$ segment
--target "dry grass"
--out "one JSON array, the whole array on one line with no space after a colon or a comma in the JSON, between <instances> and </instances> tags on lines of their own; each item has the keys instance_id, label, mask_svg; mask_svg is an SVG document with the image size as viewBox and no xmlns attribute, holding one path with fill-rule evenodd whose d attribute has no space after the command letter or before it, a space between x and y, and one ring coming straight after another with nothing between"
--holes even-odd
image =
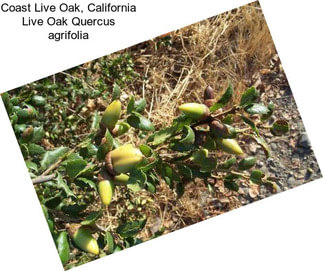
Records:
<instances>
[{"instance_id":1,"label":"dry grass","mask_svg":"<svg viewBox=\"0 0 323 271\"><path fill-rule=\"evenodd\" d=\"M174 117L178 114L177 105L183 102L200 102L206 85L211 85L216 91L218 96L222 95L229 83L233 85L237 94L236 100L241 92L254 83L253 76L262 69L268 68L270 60L276 52L274 45L258 2L256 2L239 8L183 28L170 33L172 45L168 46L162 44L156 49L156 44L162 37L147 41L111 55L111 59L121 53L129 53L133 58L136 70L141 77L126 87L125 92L140 97L145 97L148 103L148 108L146 112L157 128L169 125ZM191 182L187 184L184 195L180 198L162 182L155 195L143 191L138 198L147 202L143 205L135 203L133 211L126 213L130 216L140 208L139 213L144 214L148 217L147 225L141 236L145 239L161 227L166 227L166 233L233 209L239 207L240 203L236 196L224 190L220 183L212 194L201 180L195 183ZM122 212L112 207L107 212L110 218L100 222L106 226L115 224L113 217L120 217ZM124 191L118 191L116 197L119 204L130 197L132 202L136 201L130 194L125 196Z\"/></svg>"}]
</instances>

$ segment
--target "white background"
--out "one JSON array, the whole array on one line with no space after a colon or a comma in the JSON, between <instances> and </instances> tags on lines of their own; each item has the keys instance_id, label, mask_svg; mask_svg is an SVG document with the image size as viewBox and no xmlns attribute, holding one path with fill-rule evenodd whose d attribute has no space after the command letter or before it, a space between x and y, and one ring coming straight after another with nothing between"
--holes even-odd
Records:
<instances>
[{"instance_id":1,"label":"white background","mask_svg":"<svg viewBox=\"0 0 323 271\"><path fill-rule=\"evenodd\" d=\"M212 219L200 223L82 266L72 270L172 270L176 268L182 270L322 270L323 223L322 214L323 199L322 195L323 185L322 180L318 180ZM249 2L236 0L208 1L156 1L135 1L138 8L137 14L114 15L118 25L105 31L103 27L91 30L91 41L65 41L57 43L47 39L47 33L50 29L21 27L21 14L0 14L0 92L8 90L145 40L161 34L198 21ZM0 180L1 184L0 193L0 270L63 270L61 265L18 146L2 103L0 101ZM270 29L314 150L320 165L323 166L323 152L321 144L323 130L322 125L322 68L323 58L321 1L308 0L304 1L286 0L282 1L262 0L261 3Z\"/></svg>"}]
</instances>

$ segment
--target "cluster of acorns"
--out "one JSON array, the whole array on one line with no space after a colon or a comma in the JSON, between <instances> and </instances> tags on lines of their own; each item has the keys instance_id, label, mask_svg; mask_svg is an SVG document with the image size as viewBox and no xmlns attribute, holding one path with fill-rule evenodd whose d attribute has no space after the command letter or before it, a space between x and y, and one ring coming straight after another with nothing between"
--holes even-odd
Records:
<instances>
[{"instance_id":1,"label":"cluster of acorns","mask_svg":"<svg viewBox=\"0 0 323 271\"><path fill-rule=\"evenodd\" d=\"M121 104L119 100L115 100L107 107L102 117L100 124L100 129L96 137L97 144L99 141L98 158L99 161L104 161L105 164L100 173L98 179L98 189L101 200L104 205L109 205L112 201L114 186L116 184L127 184L129 177L128 173L139 164L143 161L144 156L139 149L130 144L115 147L113 144L113 136L119 136L127 132L130 127L128 123L119 121L121 114ZM237 141L230 137L231 130L229 126L214 118L209 124L209 131L217 147L230 154L241 155L243 152ZM179 106L179 110L188 117L195 121L200 121L210 117L210 112L209 108L210 104L214 103L213 90L210 88L206 88L204 98L205 104L193 103L186 103ZM99 248L96 240L87 228L76 224L72 224L69 229L70 234L75 244L83 250L95 255L99 255ZM202 162L203 158L207 157L207 149L201 149L192 154L191 160L196 163Z\"/></svg>"}]
</instances>

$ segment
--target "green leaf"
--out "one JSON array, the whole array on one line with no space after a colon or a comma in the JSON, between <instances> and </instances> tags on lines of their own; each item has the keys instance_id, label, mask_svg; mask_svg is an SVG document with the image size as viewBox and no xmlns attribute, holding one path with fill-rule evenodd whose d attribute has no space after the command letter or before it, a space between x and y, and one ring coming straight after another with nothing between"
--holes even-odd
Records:
<instances>
[{"instance_id":1,"label":"green leaf","mask_svg":"<svg viewBox=\"0 0 323 271\"><path fill-rule=\"evenodd\" d=\"M227 181L231 181L236 179L240 179L242 177L240 175L231 173L229 173L225 176L225 180Z\"/></svg>"},{"instance_id":2,"label":"green leaf","mask_svg":"<svg viewBox=\"0 0 323 271\"><path fill-rule=\"evenodd\" d=\"M154 127L152 123L149 120L138 113L137 112L133 112L127 119L127 122L133 127L140 130L147 131L154 131Z\"/></svg>"},{"instance_id":3,"label":"green leaf","mask_svg":"<svg viewBox=\"0 0 323 271\"><path fill-rule=\"evenodd\" d=\"M34 127L34 131L32 141L34 143L39 143L41 141L45 134L45 132L43 128L44 127Z\"/></svg>"},{"instance_id":4,"label":"green leaf","mask_svg":"<svg viewBox=\"0 0 323 271\"><path fill-rule=\"evenodd\" d=\"M89 179L80 177L76 179L75 183L79 186L85 187L86 186L91 188L96 191L97 190L97 186L96 186L95 182Z\"/></svg>"},{"instance_id":5,"label":"green leaf","mask_svg":"<svg viewBox=\"0 0 323 271\"><path fill-rule=\"evenodd\" d=\"M239 189L239 185L234 181L225 181L224 184L225 187L230 190L235 191L237 192Z\"/></svg>"},{"instance_id":6,"label":"green leaf","mask_svg":"<svg viewBox=\"0 0 323 271\"><path fill-rule=\"evenodd\" d=\"M229 125L233 124L234 119L233 118L233 114L229 114L223 118L222 121L224 124L228 124Z\"/></svg>"},{"instance_id":7,"label":"green leaf","mask_svg":"<svg viewBox=\"0 0 323 271\"><path fill-rule=\"evenodd\" d=\"M193 130L190 126L185 125L183 128L183 133L182 140L181 138L178 142L181 144L185 145L189 144L193 144L195 140L195 134Z\"/></svg>"},{"instance_id":8,"label":"green leaf","mask_svg":"<svg viewBox=\"0 0 323 271\"><path fill-rule=\"evenodd\" d=\"M274 122L270 130L272 134L276 136L280 136L285 134L289 132L289 125L287 121L280 119Z\"/></svg>"},{"instance_id":9,"label":"green leaf","mask_svg":"<svg viewBox=\"0 0 323 271\"><path fill-rule=\"evenodd\" d=\"M76 159L78 160L73 160L68 162L66 165L66 171L67 175L71 178L74 178L79 175L80 172L86 167L87 163L85 160L81 159Z\"/></svg>"},{"instance_id":10,"label":"green leaf","mask_svg":"<svg viewBox=\"0 0 323 271\"><path fill-rule=\"evenodd\" d=\"M251 136L257 143L257 144L261 146L261 147L264 151L267 159L268 158L269 158L271 154L270 149L267 143L263 137L254 135L251 135Z\"/></svg>"},{"instance_id":11,"label":"green leaf","mask_svg":"<svg viewBox=\"0 0 323 271\"><path fill-rule=\"evenodd\" d=\"M124 238L129 237L131 237L135 235L143 229L146 223L146 219L142 219L144 220L140 220L126 223L121 225L117 228L116 232Z\"/></svg>"},{"instance_id":12,"label":"green leaf","mask_svg":"<svg viewBox=\"0 0 323 271\"><path fill-rule=\"evenodd\" d=\"M55 163L65 155L69 150L69 148L65 147L60 147L52 151L49 151L45 153L43 158L40 163L42 169L44 170L51 166L51 165Z\"/></svg>"},{"instance_id":13,"label":"green leaf","mask_svg":"<svg viewBox=\"0 0 323 271\"><path fill-rule=\"evenodd\" d=\"M209 150L216 150L216 143L215 141L211 136L207 135L206 140L202 147Z\"/></svg>"},{"instance_id":14,"label":"green leaf","mask_svg":"<svg viewBox=\"0 0 323 271\"><path fill-rule=\"evenodd\" d=\"M173 150L175 151L182 152L186 152L194 149L196 147L192 144L184 144L180 143L177 141L170 143L169 147Z\"/></svg>"},{"instance_id":15,"label":"green leaf","mask_svg":"<svg viewBox=\"0 0 323 271\"><path fill-rule=\"evenodd\" d=\"M252 171L252 172L250 176L250 180L254 183L259 185L262 184L262 178L264 175L265 174L261 171L259 170L256 170Z\"/></svg>"},{"instance_id":16,"label":"green leaf","mask_svg":"<svg viewBox=\"0 0 323 271\"><path fill-rule=\"evenodd\" d=\"M73 193L65 181L60 173L58 173L56 179L55 179L57 183L56 182L57 187L63 189L67 197L72 197L76 198L75 194Z\"/></svg>"},{"instance_id":17,"label":"green leaf","mask_svg":"<svg viewBox=\"0 0 323 271\"><path fill-rule=\"evenodd\" d=\"M249 105L251 103L255 102L257 99L259 94L255 87L250 87L242 94L240 102L240 106L244 106L242 107Z\"/></svg>"},{"instance_id":18,"label":"green leaf","mask_svg":"<svg viewBox=\"0 0 323 271\"><path fill-rule=\"evenodd\" d=\"M28 169L29 171L33 170L32 171L38 172L38 168L37 164L29 160L26 160L25 162Z\"/></svg>"},{"instance_id":19,"label":"green leaf","mask_svg":"<svg viewBox=\"0 0 323 271\"><path fill-rule=\"evenodd\" d=\"M1 96L6 109L9 115L11 112L12 105L10 101L9 95L6 91L5 93L2 93Z\"/></svg>"},{"instance_id":20,"label":"green leaf","mask_svg":"<svg viewBox=\"0 0 323 271\"><path fill-rule=\"evenodd\" d=\"M173 136L175 129L174 127L171 127L163 129L155 133L148 137L147 142L150 142L152 146L157 146L163 143L168 139Z\"/></svg>"},{"instance_id":21,"label":"green leaf","mask_svg":"<svg viewBox=\"0 0 323 271\"><path fill-rule=\"evenodd\" d=\"M33 143L32 143L28 145L28 151L31 156L40 155L46 152L45 149L41 146L37 144Z\"/></svg>"},{"instance_id":22,"label":"green leaf","mask_svg":"<svg viewBox=\"0 0 323 271\"><path fill-rule=\"evenodd\" d=\"M153 154L153 150L148 146L143 144L139 146L139 148L142 153L145 157L151 157Z\"/></svg>"},{"instance_id":23,"label":"green leaf","mask_svg":"<svg viewBox=\"0 0 323 271\"><path fill-rule=\"evenodd\" d=\"M200 166L201 171L206 172L210 172L215 169L215 168L217 164L217 159L213 157L209 157L207 158L206 158Z\"/></svg>"},{"instance_id":24,"label":"green leaf","mask_svg":"<svg viewBox=\"0 0 323 271\"><path fill-rule=\"evenodd\" d=\"M250 114L252 115L254 114L258 114L262 115L267 114L269 113L269 109L264 105L259 103L255 103L251 104L245 107L245 111Z\"/></svg>"},{"instance_id":25,"label":"green leaf","mask_svg":"<svg viewBox=\"0 0 323 271\"><path fill-rule=\"evenodd\" d=\"M144 187L145 182L146 184L147 179L147 175L141 170L133 170L135 171L131 171L130 174L129 179L127 183L127 188L135 192L142 190Z\"/></svg>"},{"instance_id":26,"label":"green leaf","mask_svg":"<svg viewBox=\"0 0 323 271\"><path fill-rule=\"evenodd\" d=\"M114 240L112 235L108 230L105 234L105 238L107 243L108 251L108 253L113 253L114 249Z\"/></svg>"},{"instance_id":27,"label":"green leaf","mask_svg":"<svg viewBox=\"0 0 323 271\"><path fill-rule=\"evenodd\" d=\"M42 96L36 95L35 94L32 98L32 104L35 106L44 106L46 103L46 98Z\"/></svg>"},{"instance_id":28,"label":"green leaf","mask_svg":"<svg viewBox=\"0 0 323 271\"><path fill-rule=\"evenodd\" d=\"M219 165L220 170L221 169L225 169L227 170L229 169L235 164L237 160L236 157L232 157L228 159L223 163Z\"/></svg>"},{"instance_id":29,"label":"green leaf","mask_svg":"<svg viewBox=\"0 0 323 271\"><path fill-rule=\"evenodd\" d=\"M100 120L100 116L97 110L93 115L92 119L91 128L92 132L93 130L97 130L99 127Z\"/></svg>"},{"instance_id":30,"label":"green leaf","mask_svg":"<svg viewBox=\"0 0 323 271\"><path fill-rule=\"evenodd\" d=\"M113 101L119 98L121 93L121 89L119 85L116 83L113 84L112 100Z\"/></svg>"},{"instance_id":31,"label":"green leaf","mask_svg":"<svg viewBox=\"0 0 323 271\"><path fill-rule=\"evenodd\" d=\"M147 102L146 104L146 99L142 98L140 99L136 101L135 100L134 107L134 108L136 112L140 112L144 111L145 107L146 109Z\"/></svg>"},{"instance_id":32,"label":"green leaf","mask_svg":"<svg viewBox=\"0 0 323 271\"><path fill-rule=\"evenodd\" d=\"M261 120L264 121L265 121L270 118L273 113L274 109L274 107L275 107L273 102L271 100L268 105L267 106L267 107L269 111L268 113L261 116Z\"/></svg>"},{"instance_id":33,"label":"green leaf","mask_svg":"<svg viewBox=\"0 0 323 271\"><path fill-rule=\"evenodd\" d=\"M70 257L70 249L68 240L68 236L66 231L61 231L63 232L60 232L56 240L56 244L59 256L63 265L64 265L69 261Z\"/></svg>"},{"instance_id":34,"label":"green leaf","mask_svg":"<svg viewBox=\"0 0 323 271\"><path fill-rule=\"evenodd\" d=\"M259 135L259 132L257 127L254 122L250 119L242 115L240 115L240 117L245 123L249 125L256 134Z\"/></svg>"},{"instance_id":35,"label":"green leaf","mask_svg":"<svg viewBox=\"0 0 323 271\"><path fill-rule=\"evenodd\" d=\"M256 163L257 159L255 157L249 156L251 157L247 157L241 160L238 164L238 169L241 170L246 170L252 168Z\"/></svg>"},{"instance_id":36,"label":"green leaf","mask_svg":"<svg viewBox=\"0 0 323 271\"><path fill-rule=\"evenodd\" d=\"M217 102L210 107L210 111L213 112L223 107L231 100L233 93L233 89L231 85L230 85L225 92L218 102Z\"/></svg>"},{"instance_id":37,"label":"green leaf","mask_svg":"<svg viewBox=\"0 0 323 271\"><path fill-rule=\"evenodd\" d=\"M181 164L177 164L178 172L184 176L185 177L189 179L192 179L193 177L192 171L191 168L185 165Z\"/></svg>"},{"instance_id":38,"label":"green leaf","mask_svg":"<svg viewBox=\"0 0 323 271\"><path fill-rule=\"evenodd\" d=\"M129 114L134 110L135 106L135 100L133 96L131 96L128 103L127 108L127 114Z\"/></svg>"},{"instance_id":39,"label":"green leaf","mask_svg":"<svg viewBox=\"0 0 323 271\"><path fill-rule=\"evenodd\" d=\"M91 225L95 223L102 215L102 211L95 211L97 212L93 212L86 217L81 223L81 225Z\"/></svg>"}]
</instances>

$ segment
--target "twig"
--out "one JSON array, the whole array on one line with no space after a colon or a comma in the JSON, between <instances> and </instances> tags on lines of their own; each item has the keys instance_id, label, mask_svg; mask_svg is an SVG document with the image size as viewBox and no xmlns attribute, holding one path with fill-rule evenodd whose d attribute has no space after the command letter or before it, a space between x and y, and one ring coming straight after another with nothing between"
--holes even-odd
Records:
<instances>
[{"instance_id":1,"label":"twig","mask_svg":"<svg viewBox=\"0 0 323 271\"><path fill-rule=\"evenodd\" d=\"M46 182L51 180L55 178L56 176L56 174L50 174L52 175L44 176L39 176L33 179L32 180L32 181L34 185Z\"/></svg>"}]
</instances>

